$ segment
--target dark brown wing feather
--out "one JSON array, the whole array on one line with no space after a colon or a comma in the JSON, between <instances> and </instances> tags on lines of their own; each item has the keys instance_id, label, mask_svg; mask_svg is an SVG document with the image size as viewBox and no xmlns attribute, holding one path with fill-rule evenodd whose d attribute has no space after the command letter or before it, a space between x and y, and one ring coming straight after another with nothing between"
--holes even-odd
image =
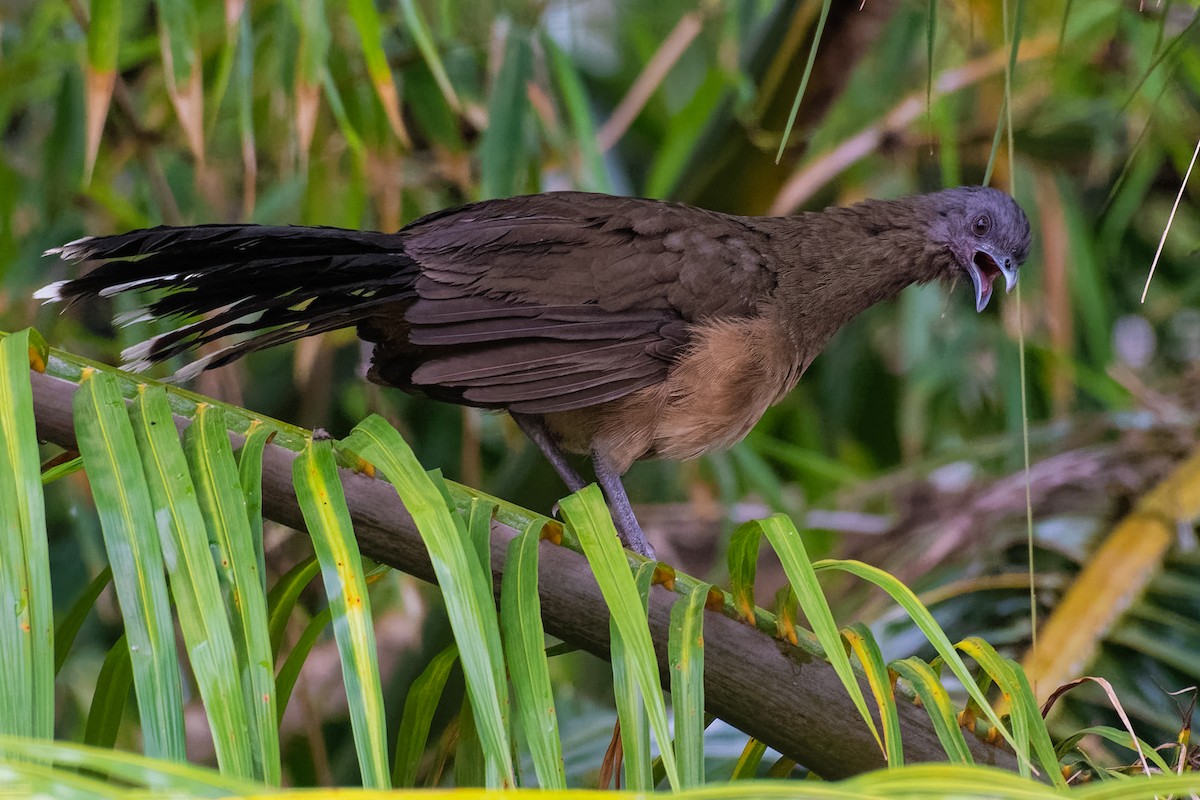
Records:
<instances>
[{"instance_id":1,"label":"dark brown wing feather","mask_svg":"<svg viewBox=\"0 0 1200 800\"><path fill-rule=\"evenodd\" d=\"M415 285L417 299L405 311L410 349L377 348L376 367L380 376L401 375L415 388L465 403L532 413L547 413L596 405L662 381L670 364L688 344L690 323L714 317L742 317L756 314L775 288L776 276L768 234L745 219L668 203L585 193L563 192L482 202L419 219L403 231L406 254L421 267ZM390 358L410 363L380 364Z\"/></svg>"}]
</instances>

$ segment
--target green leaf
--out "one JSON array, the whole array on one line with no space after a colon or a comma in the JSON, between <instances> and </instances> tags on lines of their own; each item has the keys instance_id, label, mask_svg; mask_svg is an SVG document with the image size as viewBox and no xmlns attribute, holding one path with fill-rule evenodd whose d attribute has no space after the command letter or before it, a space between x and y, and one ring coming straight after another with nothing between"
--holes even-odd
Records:
<instances>
[{"instance_id":1,"label":"green leaf","mask_svg":"<svg viewBox=\"0 0 1200 800\"><path fill-rule=\"evenodd\" d=\"M111 786L103 781L46 765L20 763L6 764L6 769L0 772L0 793L14 797L35 797L78 798L82 800L120 800L128 790Z\"/></svg>"},{"instance_id":2,"label":"green leaf","mask_svg":"<svg viewBox=\"0 0 1200 800\"><path fill-rule=\"evenodd\" d=\"M315 556L311 556L296 565L276 581L268 596L268 624L273 660L278 657L288 621L302 592L320 572L320 564Z\"/></svg>"},{"instance_id":3,"label":"green leaf","mask_svg":"<svg viewBox=\"0 0 1200 800\"><path fill-rule=\"evenodd\" d=\"M45 470L41 476L41 481L44 486L48 485L69 475L74 474L83 470L82 458L76 457Z\"/></svg>"},{"instance_id":4,"label":"green leaf","mask_svg":"<svg viewBox=\"0 0 1200 800\"><path fill-rule=\"evenodd\" d=\"M55 675L59 673L67 657L80 628L102 592L108 586L112 579L111 567L106 566L84 589L59 620L55 632Z\"/></svg>"},{"instance_id":5,"label":"green leaf","mask_svg":"<svg viewBox=\"0 0 1200 800\"><path fill-rule=\"evenodd\" d=\"M926 662L916 656L891 662L889 667L911 685L927 711L933 724L934 730L949 760L957 763L970 764L973 760L959 724L955 708L938 676Z\"/></svg>"},{"instance_id":6,"label":"green leaf","mask_svg":"<svg viewBox=\"0 0 1200 800\"><path fill-rule=\"evenodd\" d=\"M671 116L668 129L657 150L656 157L649 170L641 191L647 197L670 197L680 184L699 144L708 132L707 124L719 110L721 104L728 99L729 77L720 70L710 70L701 86L697 88L690 101Z\"/></svg>"},{"instance_id":7,"label":"green leaf","mask_svg":"<svg viewBox=\"0 0 1200 800\"><path fill-rule=\"evenodd\" d=\"M127 637L123 634L108 652L97 676L93 699L89 710L83 738L84 743L109 748L114 744L124 713L130 688L133 684L134 678Z\"/></svg>"},{"instance_id":8,"label":"green leaf","mask_svg":"<svg viewBox=\"0 0 1200 800\"><path fill-rule=\"evenodd\" d=\"M1044 772L1055 785L1065 788L1066 784L1060 769L1058 759L1034 694L1020 666L1010 659L1002 658L989 643L978 637L969 637L956 645L958 649L971 657L994 681L1008 699L1012 732L1018 744L1017 753L1035 753Z\"/></svg>"},{"instance_id":9,"label":"green leaf","mask_svg":"<svg viewBox=\"0 0 1200 800\"><path fill-rule=\"evenodd\" d=\"M275 436L275 429L259 420L254 420L246 432L244 442L238 453L238 465L239 479L245 504L250 531L251 543L253 547L264 593L266 589L265 556L263 546L262 483L263 453L266 445Z\"/></svg>"},{"instance_id":10,"label":"green leaf","mask_svg":"<svg viewBox=\"0 0 1200 800\"><path fill-rule=\"evenodd\" d=\"M927 26L926 30L927 46L926 57L927 61L926 80L926 104L927 114L932 112L932 94L934 79L934 56L937 26L937 0L929 0L927 15Z\"/></svg>"},{"instance_id":11,"label":"green leaf","mask_svg":"<svg viewBox=\"0 0 1200 800\"><path fill-rule=\"evenodd\" d=\"M1028 754L1018 748L1011 732L1001 721L973 680L969 671L944 632L925 606L910 589L893 576L875 567L854 560L825 560L812 565L817 570L832 569L847 572L870 582L887 592L904 610L922 632L949 669L963 685L969 696L979 707L981 712L1015 751L1018 760L1028 760Z\"/></svg>"},{"instance_id":12,"label":"green leaf","mask_svg":"<svg viewBox=\"0 0 1200 800\"><path fill-rule=\"evenodd\" d=\"M240 66L238 62L242 47L240 40L243 31L242 20L249 16L249 9L243 4L238 16L231 18L228 12L233 3L226 1L225 6L225 34L219 54L213 80L210 84L208 97L205 102L207 118L205 124L206 133L210 136L227 93L229 83L235 69Z\"/></svg>"},{"instance_id":13,"label":"green leaf","mask_svg":"<svg viewBox=\"0 0 1200 800\"><path fill-rule=\"evenodd\" d=\"M789 140L806 87L811 74L819 44L832 2L828 0L823 0L822 8L817 24L805 69L790 111L775 159L775 164L779 163Z\"/></svg>"},{"instance_id":14,"label":"green leaf","mask_svg":"<svg viewBox=\"0 0 1200 800\"><path fill-rule=\"evenodd\" d=\"M348 115L340 93L330 71L326 69L321 72L322 87L340 131L355 158L355 167L360 173L364 168L366 150L361 136Z\"/></svg>"},{"instance_id":15,"label":"green leaf","mask_svg":"<svg viewBox=\"0 0 1200 800\"><path fill-rule=\"evenodd\" d=\"M340 446L379 468L396 489L428 548L458 647L480 737L486 755L503 785L512 785L515 779L507 730L508 694L490 567L481 563L475 550L465 542L444 499L403 438L380 417L374 415L360 422Z\"/></svg>"},{"instance_id":16,"label":"green leaf","mask_svg":"<svg viewBox=\"0 0 1200 800\"><path fill-rule=\"evenodd\" d=\"M145 790L147 797L226 797L268 793L270 787L225 776L212 769L111 749L64 742L0 736L0 752L12 759L0 758L6 769L13 769L17 759L29 762L39 762L54 766L53 781L45 796L65 796L56 790L56 784L81 770L104 777L117 799L130 797L131 787L138 796Z\"/></svg>"},{"instance_id":17,"label":"green leaf","mask_svg":"<svg viewBox=\"0 0 1200 800\"><path fill-rule=\"evenodd\" d=\"M280 759L276 710L275 679L262 578L259 573L247 510L223 412L219 407L203 403L197 407L195 418L185 432L184 447L202 514L217 561L217 575L226 594L245 706L250 710L249 734L256 767L269 783L276 786L280 780Z\"/></svg>"},{"instance_id":18,"label":"green leaf","mask_svg":"<svg viewBox=\"0 0 1200 800\"><path fill-rule=\"evenodd\" d=\"M525 124L529 109L527 86L532 70L532 50L527 36L516 29L510 31L503 62L495 83L488 109L488 126L483 133L479 148L481 174L480 192L483 199L520 194L523 186L522 175L526 163Z\"/></svg>"},{"instance_id":19,"label":"green leaf","mask_svg":"<svg viewBox=\"0 0 1200 800\"><path fill-rule=\"evenodd\" d=\"M868 707L857 677L842 646L840 634L825 596L816 578L814 566L809 559L798 530L788 518L779 513L767 519L748 524L758 525L768 539L780 560L798 600L799 604L824 652L882 752L887 754Z\"/></svg>"},{"instance_id":20,"label":"green leaf","mask_svg":"<svg viewBox=\"0 0 1200 800\"><path fill-rule=\"evenodd\" d=\"M615 619L610 618L610 634L614 697L619 723L626 787L634 792L651 792L656 785L651 756L651 745L647 705L637 683L638 664L626 642ZM637 569L634 580L643 615L645 612L650 585L655 567L652 562L643 562Z\"/></svg>"},{"instance_id":21,"label":"green leaf","mask_svg":"<svg viewBox=\"0 0 1200 800\"><path fill-rule=\"evenodd\" d=\"M276 676L277 710L277 723L282 721L285 712L296 682L310 652L332 620L333 612L329 606L309 620L304 630L293 645Z\"/></svg>"},{"instance_id":22,"label":"green leaf","mask_svg":"<svg viewBox=\"0 0 1200 800\"><path fill-rule=\"evenodd\" d=\"M703 632L704 614L710 587L706 584L697 584L687 595L672 606L668 648L671 680L671 695L674 718L675 752L679 766L681 786L685 789L703 785L705 778L704 729L705 725L703 672L704 664L704 647Z\"/></svg>"},{"instance_id":23,"label":"green leaf","mask_svg":"<svg viewBox=\"0 0 1200 800\"><path fill-rule=\"evenodd\" d=\"M482 498L472 497L467 510L466 529L469 542L474 546L476 555L481 565L490 562L490 541L491 523L495 510L495 505ZM453 502L442 482L443 494L449 507Z\"/></svg>"},{"instance_id":24,"label":"green leaf","mask_svg":"<svg viewBox=\"0 0 1200 800\"><path fill-rule=\"evenodd\" d=\"M766 744L756 739L751 738L747 742L733 769L730 779L732 781L742 781L752 779L756 777L761 763L767 749Z\"/></svg>"},{"instance_id":25,"label":"green leaf","mask_svg":"<svg viewBox=\"0 0 1200 800\"><path fill-rule=\"evenodd\" d=\"M753 623L756 618L756 612L754 586L757 573L757 565L761 540L761 528L756 524L743 524L736 529L730 539L727 551L730 591L736 609L743 619Z\"/></svg>"},{"instance_id":26,"label":"green leaf","mask_svg":"<svg viewBox=\"0 0 1200 800\"><path fill-rule=\"evenodd\" d=\"M393 766L392 785L396 788L414 788L421 756L424 751L433 718L450 672L458 658L457 645L450 645L431 660L425 669L412 684L406 696L397 737Z\"/></svg>"},{"instance_id":27,"label":"green leaf","mask_svg":"<svg viewBox=\"0 0 1200 800\"><path fill-rule=\"evenodd\" d=\"M578 537L594 573L611 614L612 622L620 634L627 656L633 679L645 704L650 726L659 744L670 787L675 790L680 789L680 778L670 740L657 662L649 632L646 612L629 569L626 553L620 546L612 520L599 488L593 484L561 501L560 506L567 521Z\"/></svg>"},{"instance_id":28,"label":"green leaf","mask_svg":"<svg viewBox=\"0 0 1200 800\"><path fill-rule=\"evenodd\" d=\"M237 50L234 68L237 78L234 84L234 95L237 111L237 123L243 157L243 203L242 214L249 219L255 211L257 162L253 107L254 68L253 35L249 13L242 12L237 39Z\"/></svg>"},{"instance_id":29,"label":"green leaf","mask_svg":"<svg viewBox=\"0 0 1200 800\"><path fill-rule=\"evenodd\" d=\"M797 625L798 601L793 587L789 584L784 584L776 593L774 600L775 630L776 637L797 644L799 640L799 629Z\"/></svg>"},{"instance_id":30,"label":"green leaf","mask_svg":"<svg viewBox=\"0 0 1200 800\"><path fill-rule=\"evenodd\" d=\"M469 698L463 698L457 722L458 727L457 732L453 769L454 783L456 787L483 787L488 783L487 766Z\"/></svg>"},{"instance_id":31,"label":"green leaf","mask_svg":"<svg viewBox=\"0 0 1200 800\"><path fill-rule=\"evenodd\" d=\"M225 773L242 778L263 778L262 772L256 773L247 732L251 712L245 705L238 675L229 667L238 661L224 606L219 602L221 592L205 535L206 529L164 388L143 386L130 413L151 497L160 542L181 629L197 685L204 704L219 765Z\"/></svg>"},{"instance_id":32,"label":"green leaf","mask_svg":"<svg viewBox=\"0 0 1200 800\"><path fill-rule=\"evenodd\" d=\"M566 789L566 781L561 742L551 687L538 590L538 551L542 524L534 520L509 545L502 582L500 619L503 639L514 695L515 712L530 750L539 787L543 789Z\"/></svg>"},{"instance_id":33,"label":"green leaf","mask_svg":"<svg viewBox=\"0 0 1200 800\"><path fill-rule=\"evenodd\" d=\"M426 139L433 141L450 153L461 153L466 149L459 120L454 109L449 106L440 92L434 76L424 65L414 65L405 71L405 109Z\"/></svg>"},{"instance_id":34,"label":"green leaf","mask_svg":"<svg viewBox=\"0 0 1200 800\"><path fill-rule=\"evenodd\" d=\"M1094 368L1105 368L1112 359L1112 321L1115 317L1114 303L1109 282L1104 274L1106 261L1097 251L1094 233L1087 218L1077 189L1066 175L1057 175L1056 181L1065 221L1071 267L1071 278L1069 285L1073 310L1078 315L1081 336L1087 347L1087 362Z\"/></svg>"},{"instance_id":35,"label":"green leaf","mask_svg":"<svg viewBox=\"0 0 1200 800\"><path fill-rule=\"evenodd\" d=\"M893 689L893 684L878 644L870 630L863 623L854 623L841 630L841 635L862 666L875 699L882 723L885 753L889 767L898 767L904 764L899 717Z\"/></svg>"},{"instance_id":36,"label":"green leaf","mask_svg":"<svg viewBox=\"0 0 1200 800\"><path fill-rule=\"evenodd\" d=\"M117 59L120 42L121 12L121 0L91 0L87 28L87 62L85 68L85 145L84 184L90 183L116 80Z\"/></svg>"},{"instance_id":37,"label":"green leaf","mask_svg":"<svg viewBox=\"0 0 1200 800\"><path fill-rule=\"evenodd\" d=\"M331 33L324 0L295 0L299 11L298 20L300 35L296 57L297 81L312 86L319 85L327 67L327 62L331 41Z\"/></svg>"},{"instance_id":38,"label":"green leaf","mask_svg":"<svg viewBox=\"0 0 1200 800\"><path fill-rule=\"evenodd\" d=\"M1080 741L1089 736L1094 735L1107 740L1136 753L1140 751L1148 759L1152 762L1155 768L1165 773L1173 772L1174 768L1168 764L1158 749L1138 737L1136 743L1128 731L1110 726L1091 726L1077 731L1057 744L1055 749L1056 753L1060 758L1078 745Z\"/></svg>"},{"instance_id":39,"label":"green leaf","mask_svg":"<svg viewBox=\"0 0 1200 800\"><path fill-rule=\"evenodd\" d=\"M53 735L54 713L54 624L49 557L37 435L35 426L30 371L32 364L44 369L47 358L47 346L36 331L26 330L0 339L0 532L0 608L4 608L4 618L0 623L0 653L4 654L0 678L0 732L49 738Z\"/></svg>"},{"instance_id":40,"label":"green leaf","mask_svg":"<svg viewBox=\"0 0 1200 800\"><path fill-rule=\"evenodd\" d=\"M460 113L462 109L461 104L439 55L428 27L414 0L399 0L405 23L422 57L430 71L447 104L456 113Z\"/></svg>"},{"instance_id":41,"label":"green leaf","mask_svg":"<svg viewBox=\"0 0 1200 800\"><path fill-rule=\"evenodd\" d=\"M73 398L76 438L92 488L125 627L146 752L153 756L186 761L181 682L163 563L150 496L127 411L115 375L95 371L84 376Z\"/></svg>"},{"instance_id":42,"label":"green leaf","mask_svg":"<svg viewBox=\"0 0 1200 800\"><path fill-rule=\"evenodd\" d=\"M87 34L87 64L94 73L107 73L116 69L120 40L121 12L122 0L90 0Z\"/></svg>"},{"instance_id":43,"label":"green leaf","mask_svg":"<svg viewBox=\"0 0 1200 800\"><path fill-rule=\"evenodd\" d=\"M399 101L394 80L382 42L383 28L374 0L349 0L348 10L358 32L369 74L379 100L384 109L394 133L403 141L407 138L400 115Z\"/></svg>"},{"instance_id":44,"label":"green leaf","mask_svg":"<svg viewBox=\"0 0 1200 800\"><path fill-rule=\"evenodd\" d=\"M780 461L801 475L810 477L840 485L851 485L861 482L867 477L860 470L807 447L799 446L770 436L760 431L752 431L745 441L750 450Z\"/></svg>"},{"instance_id":45,"label":"green leaf","mask_svg":"<svg viewBox=\"0 0 1200 800\"><path fill-rule=\"evenodd\" d=\"M173 83L178 86L186 85L191 78L193 70L199 67L199 54L196 45L198 33L198 23L193 5L189 0L155 0L155 4L164 42L164 52L169 55Z\"/></svg>"},{"instance_id":46,"label":"green leaf","mask_svg":"<svg viewBox=\"0 0 1200 800\"><path fill-rule=\"evenodd\" d=\"M378 789L391 788L387 759L387 734L376 646L366 582L362 571L361 558L329 440L314 440L293 463L294 484L298 500L318 558L332 614L333 629L339 652L359 765L364 787Z\"/></svg>"},{"instance_id":47,"label":"green leaf","mask_svg":"<svg viewBox=\"0 0 1200 800\"><path fill-rule=\"evenodd\" d=\"M579 188L588 191L613 193L613 187L597 143L595 126L590 103L582 80L569 58L548 34L543 33L541 44L548 57L548 64L564 104L572 131L572 140L579 149L581 163Z\"/></svg>"}]
</instances>

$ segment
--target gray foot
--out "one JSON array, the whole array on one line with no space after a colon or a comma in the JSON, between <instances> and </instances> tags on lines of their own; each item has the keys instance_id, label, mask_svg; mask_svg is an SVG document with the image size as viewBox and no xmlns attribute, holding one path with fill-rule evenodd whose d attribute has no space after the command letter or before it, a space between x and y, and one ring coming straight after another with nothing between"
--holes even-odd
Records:
<instances>
[{"instance_id":1,"label":"gray foot","mask_svg":"<svg viewBox=\"0 0 1200 800\"><path fill-rule=\"evenodd\" d=\"M598 451L593 450L593 462L598 482L605 493L617 532L624 546L632 551L652 560L656 560L655 551L646 538L634 513L619 474L606 457Z\"/></svg>"}]
</instances>

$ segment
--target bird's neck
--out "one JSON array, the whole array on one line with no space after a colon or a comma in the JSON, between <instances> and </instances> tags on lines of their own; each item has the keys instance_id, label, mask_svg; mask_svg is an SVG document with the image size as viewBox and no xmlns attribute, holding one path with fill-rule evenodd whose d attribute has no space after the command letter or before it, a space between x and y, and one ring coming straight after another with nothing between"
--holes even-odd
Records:
<instances>
[{"instance_id":1,"label":"bird's neck","mask_svg":"<svg viewBox=\"0 0 1200 800\"><path fill-rule=\"evenodd\" d=\"M804 368L842 326L877 302L893 299L910 284L927 282L952 273L952 259L947 249L929 240L930 213L936 215L936 209L928 208L923 196L893 201L869 201L852 206L778 219L777 238L787 244L788 263L780 277L775 311L797 346Z\"/></svg>"}]
</instances>

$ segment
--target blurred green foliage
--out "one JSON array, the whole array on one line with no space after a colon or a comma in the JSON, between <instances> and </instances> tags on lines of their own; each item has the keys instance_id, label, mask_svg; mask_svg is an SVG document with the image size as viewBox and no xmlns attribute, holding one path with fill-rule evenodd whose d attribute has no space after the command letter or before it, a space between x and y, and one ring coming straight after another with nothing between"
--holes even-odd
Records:
<instances>
[{"instance_id":1,"label":"blurred green foliage","mask_svg":"<svg viewBox=\"0 0 1200 800\"><path fill-rule=\"evenodd\" d=\"M1195 2L1024 2L928 3L904 0L833 4L798 118L778 166L773 161L822 4L797 0L406 0L341 4L312 0L197 2L190 0L45 0L0 4L0 330L35 325L55 344L107 361L148 331L111 328L112 307L40 310L31 292L67 269L41 252L70 239L142 226L232 220L393 229L426 212L487 196L572 187L671 198L744 214L805 208L982 181L1005 100L1004 66L1018 17L1023 50L1010 83L1014 160L1000 147L993 182L1014 192L1034 221L1036 247L1022 278L1020 314L1012 296L976 316L962 288L920 287L852 322L744 444L698 465L642 464L627 483L669 551L711 564L723 538L695 536L714 515L752 499L798 516L819 508L851 509L889 522L887 543L836 529L813 537L814 550L867 549L886 567L938 548L937 539L903 534L945 512L928 496L972 499L991 476L1012 474L1021 464L1017 331L1024 332L1035 458L1100 443L1118 447L1139 429L1196 430L1195 368L1200 358L1200 228L1194 178L1175 219L1145 305L1140 291L1200 131L1200 25ZM362 352L349 331L262 354L200 380L200 391L339 436L372 410L395 422L426 466L510 500L544 511L562 494L554 475L505 418L448 407L362 383ZM1193 644L1165 612L1198 601L1195 588L1141 608L1166 630L1153 643L1125 631L1097 663L1127 680L1141 718L1169 737L1179 718L1164 692L1200 680ZM1084 501L1064 513L1052 505L1035 507L1039 573L1050 587L1062 584L1133 495L1164 470L1153 443L1140 449L1119 492L1105 476L1079 479ZM1022 570L1023 498L1006 513L980 514L975 529L910 578L918 590ZM81 484L62 481L49 488L56 575L78 586L101 569L96 522ZM956 633L997 633L1015 655L1028 642L1028 601L1021 586L959 596L939 609L941 623ZM1196 560L1185 553L1164 566L1162 580L1177 588ZM943 491L947 465L966 465L959 495ZM871 616L871 603L847 592L844 610ZM439 651L446 632L432 622L426 651ZM1097 707L1079 702L1068 709L1087 720Z\"/></svg>"}]
</instances>

